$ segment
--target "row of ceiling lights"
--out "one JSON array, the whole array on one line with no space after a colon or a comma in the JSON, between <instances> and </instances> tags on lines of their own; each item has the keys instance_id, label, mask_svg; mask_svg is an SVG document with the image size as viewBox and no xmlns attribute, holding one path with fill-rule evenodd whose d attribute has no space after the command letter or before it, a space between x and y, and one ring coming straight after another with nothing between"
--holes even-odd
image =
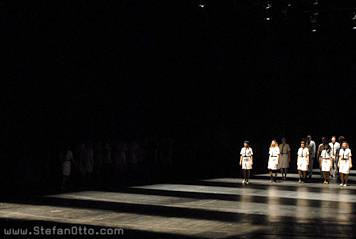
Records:
<instances>
[{"instance_id":1,"label":"row of ceiling lights","mask_svg":"<svg viewBox=\"0 0 356 239\"><path fill-rule=\"evenodd\" d=\"M319 14L318 12L319 0L311 0L311 4L314 9L313 9L311 14L310 17L311 28L311 32L316 32L317 30L317 18ZM263 5L264 10L266 14L265 15L264 19L265 21L269 21L272 19L272 15L270 12L272 9L272 3L269 1L265 1ZM356 30L356 12L353 12L351 16L352 24L352 29ZM207 6L206 5L204 1L200 1L202 2L198 5L200 8L204 8ZM293 4L289 3L288 2L287 7L291 7L292 5Z\"/></svg>"}]
</instances>

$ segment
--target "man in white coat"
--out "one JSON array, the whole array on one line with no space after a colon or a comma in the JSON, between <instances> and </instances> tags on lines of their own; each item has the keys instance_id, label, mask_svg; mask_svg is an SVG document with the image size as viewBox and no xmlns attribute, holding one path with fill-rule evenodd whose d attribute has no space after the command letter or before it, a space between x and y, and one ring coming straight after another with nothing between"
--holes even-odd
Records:
<instances>
[{"instance_id":1,"label":"man in white coat","mask_svg":"<svg viewBox=\"0 0 356 239\"><path fill-rule=\"evenodd\" d=\"M311 136L309 134L307 137L307 144L310 148L309 157L310 155L309 162L309 167L308 172L310 180L312 178L313 170L313 165L315 157L316 151L316 145L314 141L313 141Z\"/></svg>"}]
</instances>

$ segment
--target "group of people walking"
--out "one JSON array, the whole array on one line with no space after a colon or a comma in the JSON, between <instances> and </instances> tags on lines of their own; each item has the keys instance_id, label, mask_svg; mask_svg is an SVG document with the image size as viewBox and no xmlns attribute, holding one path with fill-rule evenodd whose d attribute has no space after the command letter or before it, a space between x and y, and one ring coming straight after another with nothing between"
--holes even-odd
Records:
<instances>
[{"instance_id":1,"label":"group of people walking","mask_svg":"<svg viewBox=\"0 0 356 239\"><path fill-rule=\"evenodd\" d=\"M351 151L347 142L343 136L339 136L339 142L335 142L337 137L333 136L330 143L327 142L325 137L322 138L322 142L316 151L316 145L309 134L306 139L303 139L300 143L300 147L297 152L297 167L299 178L299 183L305 183L307 176L307 172L310 179L312 178L314 160L316 155L324 184L329 184L331 174L335 179L340 177L341 182L340 186L347 186L348 180L348 176L352 167ZM289 166L291 159L291 150L289 144L286 143L286 139L282 137L282 143L278 145L277 140L272 140L269 150L268 169L271 177L270 180L271 183L276 183L278 171L279 169L282 175L282 180L286 180ZM253 150L249 145L249 141L244 141L244 146L240 152L240 166L242 166L244 179L242 185L249 184L250 172L253 165Z\"/></svg>"}]
</instances>

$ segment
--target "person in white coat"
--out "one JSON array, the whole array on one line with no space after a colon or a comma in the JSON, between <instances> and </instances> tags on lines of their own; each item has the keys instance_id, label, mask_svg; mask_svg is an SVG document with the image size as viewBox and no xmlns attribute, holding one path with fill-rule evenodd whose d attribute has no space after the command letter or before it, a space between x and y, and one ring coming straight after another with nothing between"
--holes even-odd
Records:
<instances>
[{"instance_id":1,"label":"person in white coat","mask_svg":"<svg viewBox=\"0 0 356 239\"><path fill-rule=\"evenodd\" d=\"M351 151L348 147L348 144L345 140L342 144L342 147L339 152L339 158L338 165L340 176L341 182L340 186L347 186L348 178L350 170L353 166L352 164L352 160L351 155L352 157ZM344 180L344 176L345 174L345 178Z\"/></svg>"},{"instance_id":2,"label":"person in white coat","mask_svg":"<svg viewBox=\"0 0 356 239\"><path fill-rule=\"evenodd\" d=\"M253 153L252 149L249 145L249 141L244 141L244 147L241 149L240 154L240 166L242 166L244 179L242 182L243 185L248 184L249 184L250 170L252 169L253 161Z\"/></svg>"},{"instance_id":3,"label":"person in white coat","mask_svg":"<svg viewBox=\"0 0 356 239\"><path fill-rule=\"evenodd\" d=\"M269 150L269 154L268 167L270 174L271 177L270 182L276 183L276 180L278 172L278 167L280 154L280 150L278 146L278 144L276 140L272 140ZM274 173L274 178L273 176Z\"/></svg>"},{"instance_id":4,"label":"person in white coat","mask_svg":"<svg viewBox=\"0 0 356 239\"><path fill-rule=\"evenodd\" d=\"M309 162L309 167L308 172L310 180L312 178L313 170L314 161L316 154L316 145L314 141L313 141L311 136L309 134L307 137L307 142L306 142L310 149Z\"/></svg>"},{"instance_id":5,"label":"person in white coat","mask_svg":"<svg viewBox=\"0 0 356 239\"><path fill-rule=\"evenodd\" d=\"M329 144L325 143L327 144L325 144L320 156L321 157L320 161L320 165L323 173L324 183L325 184L329 184L330 172L331 167L332 169L333 161L333 157L331 149Z\"/></svg>"},{"instance_id":6,"label":"person in white coat","mask_svg":"<svg viewBox=\"0 0 356 239\"><path fill-rule=\"evenodd\" d=\"M336 141L336 136L332 136L331 138L331 142L329 144L332 154L333 159L333 168L331 173L333 178L335 179L338 178L339 174L338 169L338 165L339 151L341 146L339 142Z\"/></svg>"},{"instance_id":7,"label":"person in white coat","mask_svg":"<svg viewBox=\"0 0 356 239\"><path fill-rule=\"evenodd\" d=\"M306 145L305 141L301 141L301 146L298 150L297 156L298 155L297 163L299 178L299 183L304 183L306 179L306 174L308 170L309 162L309 150L306 146Z\"/></svg>"}]
</instances>

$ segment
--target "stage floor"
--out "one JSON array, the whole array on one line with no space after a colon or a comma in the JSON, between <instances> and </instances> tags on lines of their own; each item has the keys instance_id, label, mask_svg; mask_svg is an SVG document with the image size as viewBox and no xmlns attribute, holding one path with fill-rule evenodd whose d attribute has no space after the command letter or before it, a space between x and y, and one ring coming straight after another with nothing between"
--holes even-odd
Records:
<instances>
[{"instance_id":1,"label":"stage floor","mask_svg":"<svg viewBox=\"0 0 356 239\"><path fill-rule=\"evenodd\" d=\"M187 184L160 184L132 187L124 192L85 191L43 196L29 201L4 202L0 203L1 236L5 233L4 229L18 228L25 229L34 234L34 226L41 226L55 234L53 227L60 228L67 228L75 226L82 226L95 229L95 233L101 228L113 228L122 229L122 234L114 238L293 238L349 238L356 237L353 228L356 222L356 186L352 183L347 187L340 187L336 180L332 180L331 184L315 183L298 184L296 174L290 174L286 181L279 180L276 184L269 183L268 174L259 174L250 179L250 185L241 185L242 179L230 178L222 178L203 180Z\"/></svg>"}]
</instances>

